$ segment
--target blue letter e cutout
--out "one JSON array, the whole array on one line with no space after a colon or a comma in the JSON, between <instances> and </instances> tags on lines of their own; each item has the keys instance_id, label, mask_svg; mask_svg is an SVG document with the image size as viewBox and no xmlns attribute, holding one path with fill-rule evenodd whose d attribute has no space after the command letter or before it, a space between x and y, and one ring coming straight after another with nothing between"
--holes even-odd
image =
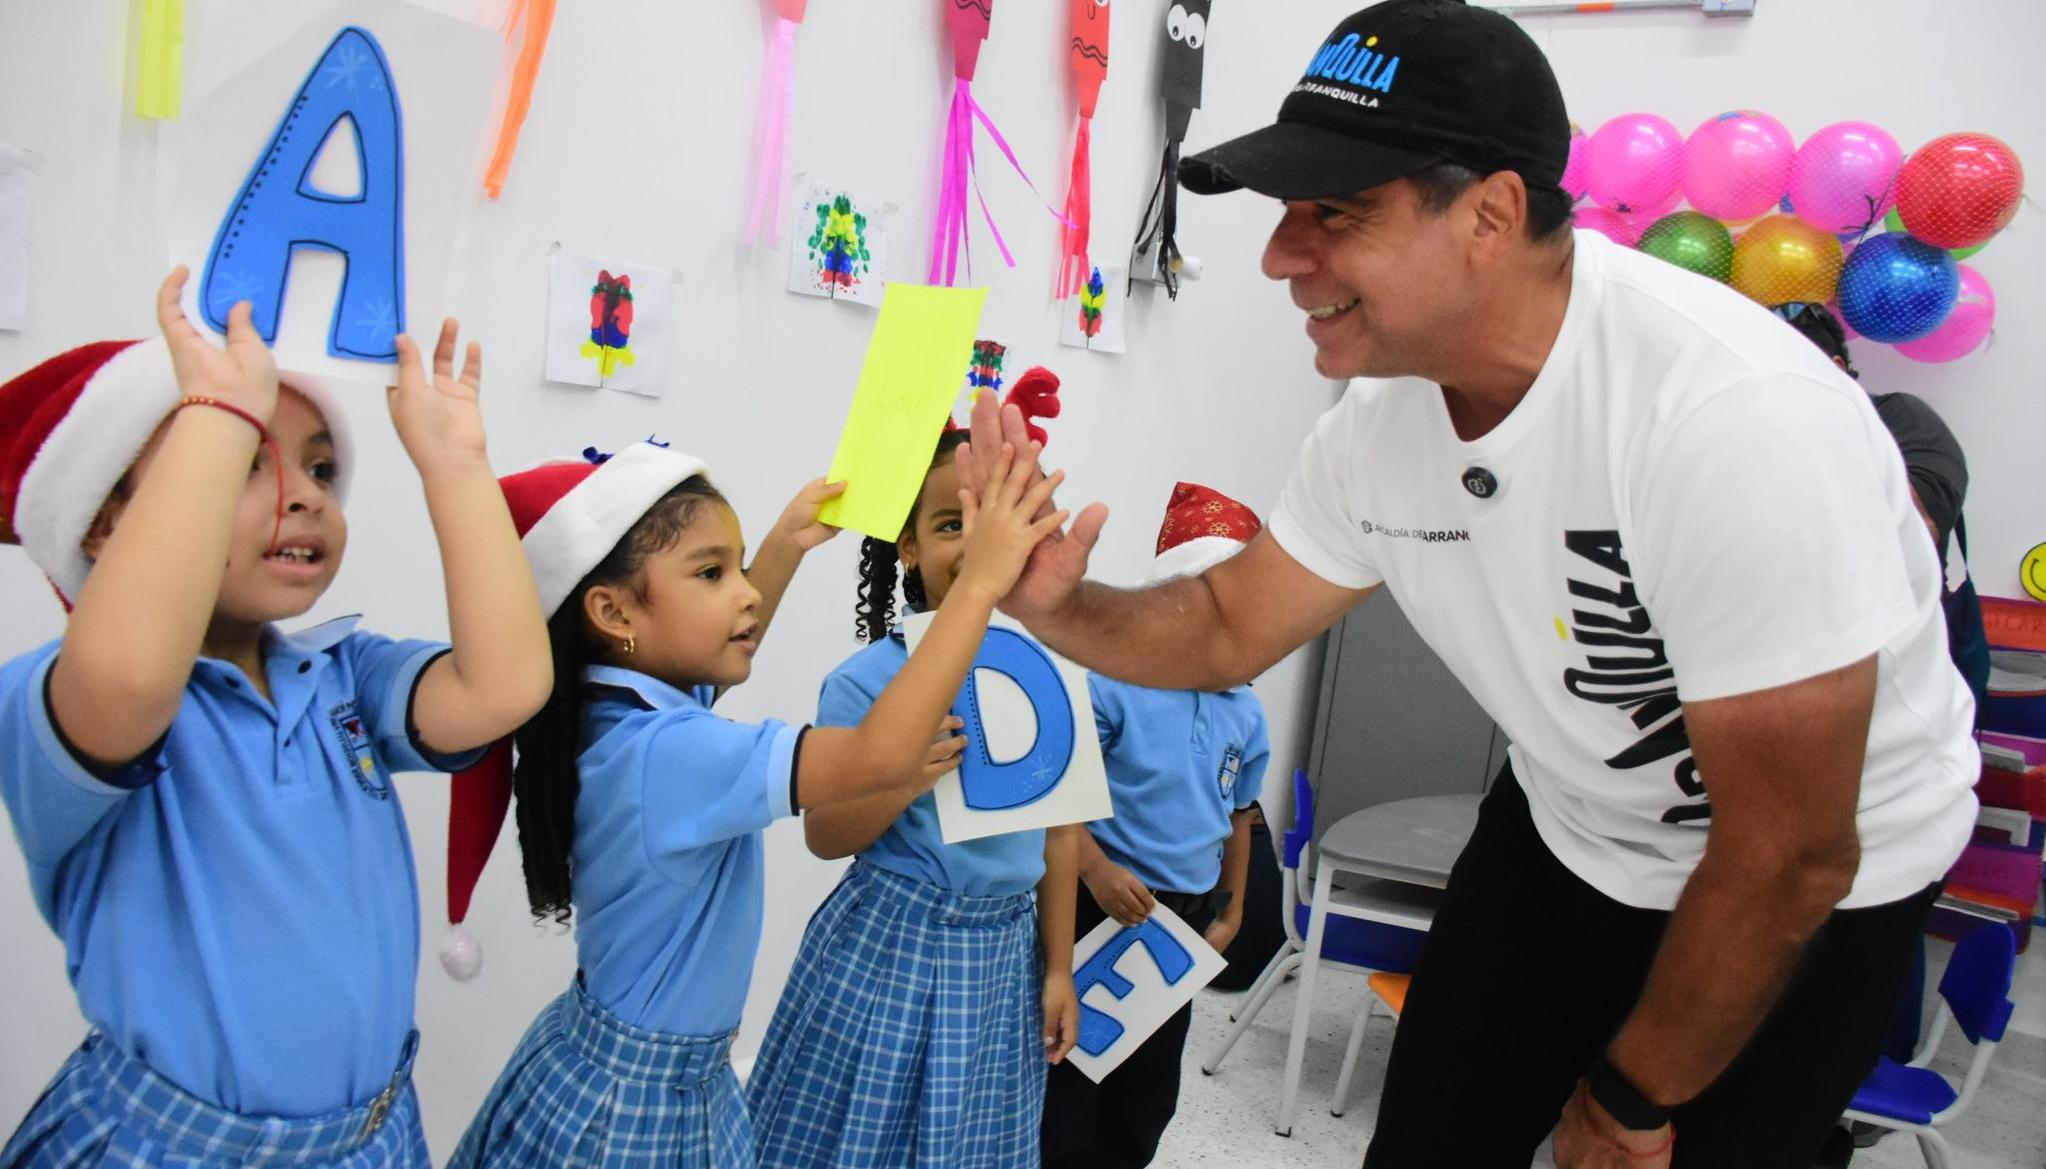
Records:
<instances>
[{"instance_id":1,"label":"blue letter e cutout","mask_svg":"<svg viewBox=\"0 0 2046 1169\"><path fill-rule=\"evenodd\" d=\"M395 336L404 329L404 295L402 136L398 96L380 45L367 30L350 26L339 33L306 78L217 232L199 292L201 313L214 328L224 333L230 308L242 299L252 302L254 326L267 343L275 340L292 254L302 247L340 252L347 266L330 331L328 351L334 357L382 361L396 359ZM311 173L325 143L345 119L354 127L360 190L354 196L336 196L313 188Z\"/></svg>"},{"instance_id":2,"label":"blue letter e cutout","mask_svg":"<svg viewBox=\"0 0 2046 1169\"><path fill-rule=\"evenodd\" d=\"M1126 927L1109 939L1074 975L1075 992L1081 999L1077 1046L1091 1056L1099 1057L1113 1046L1126 1030L1120 1021L1083 1001L1087 990L1102 984L1118 1000L1125 998L1136 988L1114 969L1127 951L1140 946L1146 951L1168 985L1177 985L1194 967L1193 957L1171 932L1152 919Z\"/></svg>"},{"instance_id":3,"label":"blue letter e cutout","mask_svg":"<svg viewBox=\"0 0 2046 1169\"><path fill-rule=\"evenodd\" d=\"M1044 650L1025 637L1005 628L990 628L986 634L953 712L963 720L970 745L959 768L964 804L975 811L999 811L1025 806L1047 795L1065 775L1075 747L1075 724L1071 700L1056 665ZM1006 675L1022 690L1033 708L1036 724L1035 742L1021 758L996 763L991 756L975 673L987 669Z\"/></svg>"}]
</instances>

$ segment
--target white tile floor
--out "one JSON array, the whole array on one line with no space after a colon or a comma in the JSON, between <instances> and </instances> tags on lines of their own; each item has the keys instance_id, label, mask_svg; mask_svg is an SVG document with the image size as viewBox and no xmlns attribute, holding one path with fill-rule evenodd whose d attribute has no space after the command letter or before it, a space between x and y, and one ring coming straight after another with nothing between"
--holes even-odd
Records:
<instances>
[{"instance_id":1,"label":"white tile floor","mask_svg":"<svg viewBox=\"0 0 2046 1169\"><path fill-rule=\"evenodd\" d=\"M1155 1164L1162 1169L1298 1167L1302 1169L1358 1169L1368 1140L1392 1029L1384 1016L1372 1020L1345 1115L1332 1117L1329 1106L1352 1016L1364 993L1361 975L1326 969L1320 978L1293 1136L1284 1139L1273 1134L1296 984L1282 986L1213 1078L1199 1072L1200 1059L1226 1031L1228 1015L1244 997L1241 993L1204 992L1198 1001L1187 1053L1180 1111L1165 1137ZM2046 1039L2014 1032L2001 1048L1980 1095L1948 1135L1956 1150L1955 1169L2041 1169L2046 1166ZM1853 1157L1856 1169L1920 1169L1924 1164L1913 1141L1894 1135ZM2035 945L2018 978L2040 977L2044 947ZM1951 1039L1941 1068L1948 1071L1964 1045ZM1534 1165L1546 1169L1552 1165L1545 1150Z\"/></svg>"}]
</instances>

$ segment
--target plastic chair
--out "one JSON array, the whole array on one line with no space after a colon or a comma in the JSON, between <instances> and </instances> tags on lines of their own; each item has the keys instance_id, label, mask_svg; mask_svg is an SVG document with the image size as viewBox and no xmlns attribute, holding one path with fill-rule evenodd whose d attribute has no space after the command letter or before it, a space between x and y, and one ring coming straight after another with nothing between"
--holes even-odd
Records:
<instances>
[{"instance_id":1,"label":"plastic chair","mask_svg":"<svg viewBox=\"0 0 2046 1169\"><path fill-rule=\"evenodd\" d=\"M2015 938L2008 927L1995 923L1974 930L1958 943L1938 988L1948 1010L1939 1013L1928 1039L1910 1063L1903 1065L1883 1056L1850 1105L1845 1118L1913 1134L1930 1169L1949 1169L1951 1148L1936 1128L1954 1121L1966 1108L1982 1082L2014 1008L2009 996L2016 963ZM1976 1048L1959 1089L1929 1067L1951 1020Z\"/></svg>"},{"instance_id":2,"label":"plastic chair","mask_svg":"<svg viewBox=\"0 0 2046 1169\"><path fill-rule=\"evenodd\" d=\"M1403 1009L1404 1001L1411 984L1411 975L1403 973L1377 972L1366 977L1367 988L1371 996L1355 1021L1331 1105L1331 1114L1336 1117L1342 1116L1359 1056L1366 1027L1381 1007L1396 1023Z\"/></svg>"},{"instance_id":3,"label":"plastic chair","mask_svg":"<svg viewBox=\"0 0 2046 1169\"><path fill-rule=\"evenodd\" d=\"M1413 969L1440 896L1439 891L1397 882L1368 880L1332 895L1319 960L1366 972L1408 973ZM1283 835L1282 865L1291 874L1282 884L1285 943L1250 988L1243 1004L1231 1017L1233 1026L1202 1062L1201 1072L1212 1076L1284 980L1302 967L1306 956L1306 938L1312 929L1311 913L1301 885L1309 873L1315 829L1315 797L1305 770L1295 771L1295 826ZM1282 1110L1279 1135L1290 1135L1290 1114Z\"/></svg>"}]
</instances>

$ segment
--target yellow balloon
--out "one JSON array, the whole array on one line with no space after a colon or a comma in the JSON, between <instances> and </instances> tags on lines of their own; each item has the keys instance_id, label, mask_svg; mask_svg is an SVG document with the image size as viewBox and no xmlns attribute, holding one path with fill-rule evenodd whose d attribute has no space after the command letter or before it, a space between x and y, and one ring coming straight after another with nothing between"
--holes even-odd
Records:
<instances>
[{"instance_id":1,"label":"yellow balloon","mask_svg":"<svg viewBox=\"0 0 2046 1169\"><path fill-rule=\"evenodd\" d=\"M1775 215L1760 221L1741 235L1735 245L1732 286L1763 305L1774 306L1794 302L1823 303L1833 299L1844 264L1844 250L1838 238L1788 215Z\"/></svg>"}]
</instances>

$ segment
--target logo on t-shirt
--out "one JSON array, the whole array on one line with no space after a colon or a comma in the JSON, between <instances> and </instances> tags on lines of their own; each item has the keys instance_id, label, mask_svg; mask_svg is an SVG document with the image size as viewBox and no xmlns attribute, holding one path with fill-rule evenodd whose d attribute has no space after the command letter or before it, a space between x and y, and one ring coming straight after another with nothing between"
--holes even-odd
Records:
<instances>
[{"instance_id":1,"label":"logo on t-shirt","mask_svg":"<svg viewBox=\"0 0 2046 1169\"><path fill-rule=\"evenodd\" d=\"M1232 746L1225 751L1218 777L1218 788L1221 798L1226 802L1232 800L1241 765L1242 749Z\"/></svg>"},{"instance_id":2,"label":"logo on t-shirt","mask_svg":"<svg viewBox=\"0 0 2046 1169\"><path fill-rule=\"evenodd\" d=\"M1450 543L1469 542L1471 538L1467 529L1422 529L1403 527L1392 527L1376 523L1368 518L1358 521L1363 535L1379 535L1394 539L1412 539L1427 543Z\"/></svg>"},{"instance_id":3,"label":"logo on t-shirt","mask_svg":"<svg viewBox=\"0 0 2046 1169\"><path fill-rule=\"evenodd\" d=\"M353 702L349 700L336 705L329 712L330 721L336 733L339 745L358 786L367 794L379 800L389 799L389 782L377 764L368 731Z\"/></svg>"},{"instance_id":4,"label":"logo on t-shirt","mask_svg":"<svg viewBox=\"0 0 2046 1169\"><path fill-rule=\"evenodd\" d=\"M1612 706L1629 718L1638 736L1632 745L1604 761L1614 770L1630 770L1651 765L1668 766L1670 780L1685 799L1662 813L1662 822L1677 824L1709 819L1711 811L1693 759L1674 676L1663 642L1638 596L1617 530L1565 531L1565 547L1589 564L1578 566L1583 579L1569 578L1568 591L1583 606L1573 609L1569 630L1572 640L1587 651L1583 666L1565 669L1562 680L1570 695L1589 703Z\"/></svg>"}]
</instances>

